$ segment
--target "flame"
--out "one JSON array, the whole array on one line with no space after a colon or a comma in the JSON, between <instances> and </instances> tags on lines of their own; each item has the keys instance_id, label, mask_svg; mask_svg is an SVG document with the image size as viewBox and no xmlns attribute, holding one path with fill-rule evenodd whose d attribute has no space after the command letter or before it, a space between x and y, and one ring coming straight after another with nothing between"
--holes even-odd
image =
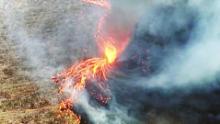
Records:
<instances>
[{"instance_id":1,"label":"flame","mask_svg":"<svg viewBox=\"0 0 220 124\"><path fill-rule=\"evenodd\" d=\"M116 47L109 43L107 43L105 47L105 57L103 58L93 58L82 61L73 65L69 68L60 73L54 77L52 78L54 82L58 83L60 82L64 82L67 80L73 79L71 85L69 85L69 83L63 83L63 86L61 83L61 86L60 91L62 92L65 87L74 86L74 89L80 90L79 91L84 89L86 84L86 82L87 80L99 78L100 79L107 80L107 73L111 66L113 66L110 64L114 63L117 56L117 52ZM68 86L66 85L68 84Z\"/></svg>"},{"instance_id":2,"label":"flame","mask_svg":"<svg viewBox=\"0 0 220 124\"><path fill-rule=\"evenodd\" d=\"M81 118L80 116L76 116L71 110L71 109L73 105L72 106L72 101L71 99L67 99L63 101L59 104L59 110L57 114L58 114L58 118L64 119L63 118L67 117L70 118L66 120L64 120L65 122L65 124L68 124L73 122L69 122L70 120L69 119L71 118L73 119L76 124L80 124Z\"/></svg>"},{"instance_id":3,"label":"flame","mask_svg":"<svg viewBox=\"0 0 220 124\"><path fill-rule=\"evenodd\" d=\"M105 47L105 57L103 58L93 58L82 61L74 65L60 73L54 77L53 76L52 80L60 85L60 93L64 93L63 92L65 88L69 88L75 91L79 92L84 90L87 82L92 79L95 80L107 80L107 74L109 70L112 65L110 64L114 63L117 56L117 51L115 47L112 44L108 43ZM62 113L66 113L66 115L71 116L73 115L73 112L71 110L73 106L71 105L75 102L73 99L69 98L61 102L59 106L59 112ZM103 104L107 104L107 101L111 98L103 98L103 96L99 96L101 97L97 99L100 99Z\"/></svg>"},{"instance_id":4,"label":"flame","mask_svg":"<svg viewBox=\"0 0 220 124\"><path fill-rule=\"evenodd\" d=\"M108 63L110 64L114 62L117 56L117 52L116 47L112 46L114 45L108 43L105 48L105 56Z\"/></svg>"},{"instance_id":5,"label":"flame","mask_svg":"<svg viewBox=\"0 0 220 124\"><path fill-rule=\"evenodd\" d=\"M66 69L52 78L53 82L54 82L59 85L59 93L64 93L65 89L71 90L71 93L76 92L75 96L72 94L71 98L65 100L60 103L59 111L62 113L66 113L68 115L74 114L71 110L73 106L74 103L76 103L78 98L79 98L78 93L84 91L85 87L90 80L94 80L97 82L103 82L107 81L108 75L110 74L108 74L115 62L117 57L121 54L127 44L129 37L124 37L119 41L126 41L121 44L118 44L117 39L111 34L105 33L104 28L103 28L105 24L106 18L108 15L111 8L111 4L106 0L81 0L84 2L92 4L97 5L106 9L107 10L105 15L101 17L97 26L96 34L95 36L98 47L100 52L103 57L96 57L81 61L74 64L70 67ZM98 97L103 104L107 104L107 103L110 98L99 95ZM80 123L80 117L78 120L79 120Z\"/></svg>"}]
</instances>

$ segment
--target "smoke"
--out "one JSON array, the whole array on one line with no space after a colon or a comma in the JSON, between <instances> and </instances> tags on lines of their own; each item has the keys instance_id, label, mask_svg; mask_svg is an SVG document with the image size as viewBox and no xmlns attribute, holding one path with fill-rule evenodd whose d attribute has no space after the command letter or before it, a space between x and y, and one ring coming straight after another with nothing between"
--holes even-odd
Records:
<instances>
[{"instance_id":1,"label":"smoke","mask_svg":"<svg viewBox=\"0 0 220 124\"><path fill-rule=\"evenodd\" d=\"M219 104L219 67L220 65L218 52L220 44L219 43L219 35L220 31L217 27L219 26L219 1L213 1L209 2L201 0L199 1L189 1L185 0L181 1L163 1L156 1L152 2L150 7L145 10L145 15L141 17L136 29L133 39L123 56L122 56L126 64L124 70L126 73L130 73L129 78L129 85L126 86L127 82L119 82L130 91L120 91L120 89L116 89L117 95L122 94L118 99L119 102L134 109L134 112L138 111L138 117L151 110L155 111L153 115L157 115L152 123L174 123L184 123L188 124L197 123L202 123L206 124L211 123L219 123L218 112L215 110ZM167 117L165 122L162 118L159 122L155 121L159 118L161 113L164 118L163 112L166 114L178 119L174 122ZM133 105L131 106L125 102L129 101ZM126 96L131 97L131 99L125 98ZM139 95L140 99L134 97ZM176 115L178 117L174 117L172 114ZM124 98L123 101L119 98ZM195 118L193 120L190 116Z\"/></svg>"},{"instance_id":2,"label":"smoke","mask_svg":"<svg viewBox=\"0 0 220 124\"><path fill-rule=\"evenodd\" d=\"M176 124L180 123L193 124L219 123L219 85L220 57L219 53L220 47L220 31L219 27L220 17L219 13L220 9L220 1L216 0L209 1L201 0L183 0L179 1L171 0L140 0L136 1L130 0L112 0L112 12L110 13L111 21L125 30L132 30L132 38L128 46L122 56L118 59L120 64L118 68L109 80L109 89L111 92L112 99L107 107L100 106L91 99L88 92L84 91L77 100L75 108L86 113L91 123L100 124L137 124L141 123L164 124ZM18 1L14 0L12 1L2 0L0 4L5 19L4 23L8 37L12 41L17 44L18 55L22 57L24 63L27 67L30 76L37 82L47 82L39 84L43 86L52 84L48 80L52 75L75 62L79 59L97 55L96 46L94 39L94 35L97 22L104 12L102 9L84 4L78 0L46 0L32 1L24 0ZM66 92L71 93L74 98L75 92L68 88Z\"/></svg>"},{"instance_id":3,"label":"smoke","mask_svg":"<svg viewBox=\"0 0 220 124\"><path fill-rule=\"evenodd\" d=\"M27 75L31 77L36 82L45 90L52 85L49 80L51 76L80 59L97 55L96 46L94 39L94 36L96 29L97 22L104 12L101 8L96 7L84 4L78 0L69 0L65 1L59 0L48 0L30 1L26 0L18 1L9 1L5 0L0 2L3 13L6 34L8 35L8 39L17 45L17 53L22 59L27 71ZM128 116L126 108L120 107L113 101L109 110L102 108L96 108L90 104L89 96L86 93L81 95L82 97L77 105L80 105L85 110L92 122L97 123L122 123L123 121L134 120ZM132 24L137 17L134 13L131 20L126 23L121 22L120 15L127 14L124 10L117 6L116 9L118 9L121 14L116 16L117 10L111 13L112 17L119 18L115 23L115 25L118 20L121 24L125 24L124 28ZM75 92L67 88L66 92L70 93L74 96ZM123 20L128 20L128 18Z\"/></svg>"},{"instance_id":4,"label":"smoke","mask_svg":"<svg viewBox=\"0 0 220 124\"><path fill-rule=\"evenodd\" d=\"M90 100L88 102L89 98L88 94L84 93L81 98L78 102L76 107L83 109L89 117L90 123L100 124L104 123L113 124L125 124L140 123L140 121L136 119L131 116L128 115L128 111L127 108L117 104L115 101L111 101L111 102L108 108L106 108L98 106L94 107L94 103L92 107Z\"/></svg>"},{"instance_id":5,"label":"smoke","mask_svg":"<svg viewBox=\"0 0 220 124\"><path fill-rule=\"evenodd\" d=\"M42 79L49 79L49 77L57 71L63 68L79 58L93 55L97 54L92 50L95 49L95 44L93 41L93 34L89 32L94 32L94 27L97 21L92 21L98 18L98 14L86 14L87 9L79 6L83 6L81 2L73 0L65 1L66 2L57 0L55 1L51 0L47 1L33 1L23 0L21 1L2 1L4 18L5 18L4 23L5 23L8 36L8 38L15 42L18 46L18 54L23 57L26 66L30 67L33 71L31 74L32 78L37 80ZM89 8L91 11L95 11Z\"/></svg>"},{"instance_id":6,"label":"smoke","mask_svg":"<svg viewBox=\"0 0 220 124\"><path fill-rule=\"evenodd\" d=\"M139 27L138 32L142 33L147 32L153 38L148 40L146 45L151 45L149 50L153 50L149 52L152 58L152 67L157 72L146 79L141 79L140 83L148 87L161 87L165 88L180 87L195 87L203 85L207 85L211 82L216 82L217 78L219 75L220 64L218 52L220 44L219 43L219 34L220 30L217 28L219 24L219 20L220 18L218 13L219 9L219 5L218 1L213 1L209 3L202 1L187 1L183 2L177 2L170 5L166 6L160 4L153 7L152 11L148 12L149 14L144 18ZM207 9L207 6L211 7L213 9ZM155 39L159 37L159 40ZM153 65L156 63L158 65Z\"/></svg>"}]
</instances>

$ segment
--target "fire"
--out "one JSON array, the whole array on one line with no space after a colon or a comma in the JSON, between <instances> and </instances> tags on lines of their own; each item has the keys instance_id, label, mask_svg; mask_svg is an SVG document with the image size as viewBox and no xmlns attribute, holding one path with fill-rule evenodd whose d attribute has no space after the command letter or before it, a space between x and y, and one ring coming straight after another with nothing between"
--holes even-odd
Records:
<instances>
[{"instance_id":1,"label":"fire","mask_svg":"<svg viewBox=\"0 0 220 124\"><path fill-rule=\"evenodd\" d=\"M110 64L114 62L117 56L117 52L116 48L112 45L111 44L107 44L105 48L105 56L108 64L109 63Z\"/></svg>"},{"instance_id":2,"label":"fire","mask_svg":"<svg viewBox=\"0 0 220 124\"><path fill-rule=\"evenodd\" d=\"M71 118L73 119L76 124L80 124L81 118L82 117L77 116L71 111L72 105L72 101L71 99L67 99L63 101L62 101L59 106L59 110L57 114L58 114L58 118L61 118L62 119L66 117ZM69 121L72 121L70 120L65 120L65 124L74 123Z\"/></svg>"},{"instance_id":3,"label":"fire","mask_svg":"<svg viewBox=\"0 0 220 124\"><path fill-rule=\"evenodd\" d=\"M90 80L107 80L107 78L108 72L112 65L115 61L117 56L117 51L115 46L114 46L110 43L106 43L105 50L105 57L101 58L93 58L85 60L75 64L69 68L60 73L51 79L54 81L54 82L59 84L60 88L60 93L64 93L63 92L65 88L69 88L73 90L73 91L80 92L84 90L87 82ZM59 111L62 112L66 113L69 115L71 115L71 110L73 106L72 105L75 101L72 99L68 99L66 100L61 102L60 104ZM102 103L106 103L109 98L106 98L106 100L102 100L103 98L101 97L99 98L104 102Z\"/></svg>"},{"instance_id":4,"label":"fire","mask_svg":"<svg viewBox=\"0 0 220 124\"><path fill-rule=\"evenodd\" d=\"M77 94L72 94L71 98L65 100L60 103L59 112L61 113L65 113L69 115L73 114L71 110L73 106L73 104L77 102L78 96L80 92L84 91L86 86L91 80L96 82L98 82L96 83L108 81L107 80L109 73L117 58L120 54L124 48L123 46L116 43L117 40L112 36L107 34L107 35L103 32L106 19L107 16L111 7L110 3L106 0L81 0L84 2L97 5L102 7L106 9L107 10L105 15L101 17L97 26L96 37L95 35L96 40L99 50L99 52L101 52L102 57L96 57L81 61L74 64L70 67L66 69L52 78L53 82L55 82L59 87L59 93L64 93L65 89L71 90L71 93L73 92ZM107 103L110 98L104 97L100 95L98 95L99 99L105 104ZM129 40L126 36L125 41Z\"/></svg>"},{"instance_id":5,"label":"fire","mask_svg":"<svg viewBox=\"0 0 220 124\"><path fill-rule=\"evenodd\" d=\"M72 79L72 84L70 85L68 84L69 86L73 86L73 88L79 90L79 91L84 89L86 84L86 82L87 80L99 78L100 79L107 80L107 75L108 69L110 69L112 62L113 64L117 56L117 52L116 47L109 43L107 43L105 47L105 57L103 58L93 58L85 60L75 64L61 73L60 73L56 76L52 78L54 82L58 83L62 82L61 85L60 91L62 92L65 87L67 87L67 84L66 85L65 81Z\"/></svg>"}]
</instances>

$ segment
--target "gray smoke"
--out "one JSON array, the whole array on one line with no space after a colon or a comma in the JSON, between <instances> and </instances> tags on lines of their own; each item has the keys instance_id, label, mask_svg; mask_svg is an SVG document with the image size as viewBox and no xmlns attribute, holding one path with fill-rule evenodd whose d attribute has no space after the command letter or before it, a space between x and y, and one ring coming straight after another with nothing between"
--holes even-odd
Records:
<instances>
[{"instance_id":1,"label":"gray smoke","mask_svg":"<svg viewBox=\"0 0 220 124\"><path fill-rule=\"evenodd\" d=\"M27 68L27 75L37 82L41 88L45 89L53 84L49 80L54 74L62 70L76 61L86 57L96 56L96 49L94 37L97 23L104 12L102 8L84 4L79 0L68 0L64 1L60 0L51 0L43 1L45 0L31 1L27 0L17 1L16 0L10 1L5 0L0 2L4 18L5 18L4 23L8 37L11 41L17 44L17 54L23 59L23 63ZM96 108L89 104L89 99L87 93L84 93L78 104L85 110L92 122L97 123L121 123L125 121L132 120L127 115L126 108L120 107L116 105L112 104L109 110L102 108ZM75 92L68 89L65 91L70 93ZM132 14L134 19L137 18L138 15ZM118 8L123 14L125 10L121 10Z\"/></svg>"},{"instance_id":2,"label":"gray smoke","mask_svg":"<svg viewBox=\"0 0 220 124\"><path fill-rule=\"evenodd\" d=\"M146 79L141 79L140 84L149 87L161 87L165 88L180 87L198 87L204 85L209 85L210 82L215 82L218 78L220 70L220 55L217 53L220 48L219 35L220 31L218 27L220 17L218 13L220 9L219 2L215 0L211 2L203 1L196 1L174 2L168 6L169 8L161 10L165 12L158 11L157 7L163 8L165 4L156 4L148 13L141 24L138 31L142 33L147 31L150 35L158 37L162 39L158 44L165 45L162 47L156 44L151 47L153 56L159 57L155 60L157 63L160 58L160 67L154 75L152 75ZM186 37L184 40L180 37ZM187 32L182 34L181 32Z\"/></svg>"},{"instance_id":3,"label":"gray smoke","mask_svg":"<svg viewBox=\"0 0 220 124\"><path fill-rule=\"evenodd\" d=\"M132 38L128 47L119 59L122 66L117 69L109 81L112 99L107 107L98 106L91 103L90 97L87 91L83 92L76 106L81 107L91 121L96 124L137 124L141 123L164 124L177 124L181 123L192 124L214 123L209 121L201 121L201 119L211 117L215 119L220 115L217 108L220 104L218 101L219 91L213 95L214 90L219 90L220 54L218 54L220 49L220 14L220 1L216 0L209 1L203 0L182 0L178 1L172 0L111 0L112 8L111 17L117 18L116 23L135 26L133 32ZM8 36L18 47L18 53L23 59L24 64L29 68L28 75L38 82L45 82L39 85L53 85L48 81L51 76L80 59L97 55L96 46L94 39L94 35L98 20L104 13L103 9L82 3L78 0L40 0L36 1L28 0L12 1L2 0L0 3L4 18L4 22ZM74 97L76 93L68 88L66 92L71 93Z\"/></svg>"},{"instance_id":4,"label":"gray smoke","mask_svg":"<svg viewBox=\"0 0 220 124\"><path fill-rule=\"evenodd\" d=\"M79 58L96 54L93 49L95 49L95 45L93 41L93 36L94 28L96 24L96 20L98 17L98 11L95 13L87 14L88 11L95 11L91 8L86 8L80 1L72 0L65 1L53 0L46 1L42 0L36 1L27 1L29 0L16 1L2 1L3 8L3 12L5 20L4 22L6 26L7 32L10 39L17 43L19 47L18 51L21 56L25 59L25 64L30 66L34 71L31 76L36 79L42 78L45 79L49 79L49 77L57 71L68 65Z\"/></svg>"},{"instance_id":5,"label":"gray smoke","mask_svg":"<svg viewBox=\"0 0 220 124\"><path fill-rule=\"evenodd\" d=\"M207 124L212 123L219 123L219 110L217 109L220 104L219 101L219 86L220 56L218 52L220 44L219 39L219 21L220 17L218 11L220 10L219 1L215 0L207 2L202 0L196 1L189 1L185 0L179 1L166 0L162 1L154 1L149 8L146 8L145 15L141 17L136 29L133 39L122 58L129 63L124 67L131 68L124 71L131 73L133 80L129 79L129 86L127 86L128 91L121 91L117 88L116 92L121 95L122 100L118 99L122 105L127 103L123 101L129 101L134 109L138 110L145 113L152 110L156 113L160 113L159 115L165 111L165 115L170 112L177 116L180 120L176 122L172 121L168 123L184 123L188 124L201 123ZM167 123L163 119L159 119L160 123ZM127 96L133 98L136 100L125 98ZM126 85L128 82L119 82ZM139 113L140 117L143 113ZM137 98L134 96L140 96Z\"/></svg>"}]
</instances>

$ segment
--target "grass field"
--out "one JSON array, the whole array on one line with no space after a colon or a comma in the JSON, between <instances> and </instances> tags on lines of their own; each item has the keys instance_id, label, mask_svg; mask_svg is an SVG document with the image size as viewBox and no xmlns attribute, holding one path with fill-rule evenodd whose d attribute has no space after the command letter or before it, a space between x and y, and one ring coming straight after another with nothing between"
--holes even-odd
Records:
<instances>
[{"instance_id":1,"label":"grass field","mask_svg":"<svg viewBox=\"0 0 220 124\"><path fill-rule=\"evenodd\" d=\"M52 102L52 98L57 102L57 96L56 92L57 92L55 88L51 88L45 91L43 90L25 74L27 71L26 67L22 63L22 59L16 53L16 44L15 44L7 39L7 35L4 31L4 26L2 22L2 18L0 18L0 124L58 124L69 123L73 124L76 123L76 116L72 117L66 116L60 119L57 115L58 106ZM46 91L47 96L44 96Z\"/></svg>"}]
</instances>

